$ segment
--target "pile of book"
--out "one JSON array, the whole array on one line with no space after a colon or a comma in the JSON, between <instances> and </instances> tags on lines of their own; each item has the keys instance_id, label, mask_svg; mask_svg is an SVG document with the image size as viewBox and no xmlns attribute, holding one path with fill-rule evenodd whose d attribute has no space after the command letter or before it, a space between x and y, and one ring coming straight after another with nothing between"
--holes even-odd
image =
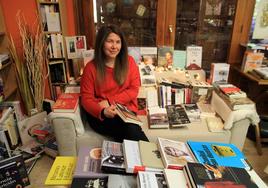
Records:
<instances>
[{"instance_id":1,"label":"pile of book","mask_svg":"<svg viewBox=\"0 0 268 188\"><path fill-rule=\"evenodd\" d=\"M255 109L255 104L252 100L248 98L246 93L239 88L232 84L226 83L214 83L215 92L219 95L232 110L251 109Z\"/></svg>"},{"instance_id":2,"label":"pile of book","mask_svg":"<svg viewBox=\"0 0 268 188\"><path fill-rule=\"evenodd\" d=\"M75 93L62 93L58 98L55 103L52 107L53 112L57 112L74 113L76 110L78 106L79 102L79 94Z\"/></svg>"},{"instance_id":3,"label":"pile of book","mask_svg":"<svg viewBox=\"0 0 268 188\"><path fill-rule=\"evenodd\" d=\"M124 140L123 143L104 140L102 147L80 147L78 157L57 157L46 180L46 185L71 185L71 187L84 187L88 186L97 187L138 187L142 188L149 187L167 187L171 188L180 187L213 187L217 186L246 187L257 187L257 185L252 181L248 172L251 168L242 152L233 144L191 141L183 142L162 138L158 138L157 143L141 141Z\"/></svg>"}]
</instances>

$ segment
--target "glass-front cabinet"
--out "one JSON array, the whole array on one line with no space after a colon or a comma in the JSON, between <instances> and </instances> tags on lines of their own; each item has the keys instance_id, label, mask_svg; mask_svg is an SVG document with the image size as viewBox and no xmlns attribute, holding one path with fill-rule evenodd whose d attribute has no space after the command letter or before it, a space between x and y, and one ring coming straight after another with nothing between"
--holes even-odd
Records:
<instances>
[{"instance_id":1,"label":"glass-front cabinet","mask_svg":"<svg viewBox=\"0 0 268 188\"><path fill-rule=\"evenodd\" d=\"M92 0L76 0L77 13L78 33L86 35L89 48L94 46L95 34L99 27L105 24L116 24L125 32L129 46L174 46L174 50L186 50L186 46L191 45L198 45L203 47L203 57L202 68L209 70L211 63L225 62L232 63L237 63L240 59L239 49L240 43L248 40L249 27L251 20L251 5L255 3L255 0Z\"/></svg>"}]
</instances>

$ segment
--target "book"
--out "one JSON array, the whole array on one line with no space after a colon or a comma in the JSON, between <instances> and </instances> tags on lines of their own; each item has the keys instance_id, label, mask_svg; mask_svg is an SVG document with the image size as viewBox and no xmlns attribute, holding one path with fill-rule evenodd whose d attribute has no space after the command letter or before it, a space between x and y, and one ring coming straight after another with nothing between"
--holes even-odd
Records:
<instances>
[{"instance_id":1,"label":"book","mask_svg":"<svg viewBox=\"0 0 268 188\"><path fill-rule=\"evenodd\" d=\"M202 66L202 46L187 46L186 49L186 67L191 66L193 64L197 65L200 69Z\"/></svg>"},{"instance_id":2,"label":"book","mask_svg":"<svg viewBox=\"0 0 268 188\"><path fill-rule=\"evenodd\" d=\"M183 171L181 170L168 169L164 169L164 174L168 187L169 188L188 188L186 178L184 175Z\"/></svg>"},{"instance_id":3,"label":"book","mask_svg":"<svg viewBox=\"0 0 268 188\"><path fill-rule=\"evenodd\" d=\"M128 55L132 56L135 61L137 64L141 63L142 57L140 50L140 47L128 47Z\"/></svg>"},{"instance_id":4,"label":"book","mask_svg":"<svg viewBox=\"0 0 268 188\"><path fill-rule=\"evenodd\" d=\"M264 56L264 53L259 52L247 51L244 54L244 55L242 63L242 71L245 72L251 71L256 68L261 67Z\"/></svg>"},{"instance_id":5,"label":"book","mask_svg":"<svg viewBox=\"0 0 268 188\"><path fill-rule=\"evenodd\" d=\"M124 175L110 174L109 173L108 182L108 186L106 187L111 188L132 188L137 187L137 181L135 176Z\"/></svg>"},{"instance_id":6,"label":"book","mask_svg":"<svg viewBox=\"0 0 268 188\"><path fill-rule=\"evenodd\" d=\"M89 187L90 188L92 187L96 188L94 187L101 188L107 188L108 182L108 176L104 177L90 177L78 178L74 178L71 184L71 188L85 188Z\"/></svg>"},{"instance_id":7,"label":"book","mask_svg":"<svg viewBox=\"0 0 268 188\"><path fill-rule=\"evenodd\" d=\"M7 131L1 130L0 131L0 152L1 150L0 155L0 161L7 158L11 157L11 150L10 145L7 138L6 133L7 135Z\"/></svg>"},{"instance_id":8,"label":"book","mask_svg":"<svg viewBox=\"0 0 268 188\"><path fill-rule=\"evenodd\" d=\"M151 65L156 66L157 64L157 47L140 47L141 61L141 63L144 63L146 65Z\"/></svg>"},{"instance_id":9,"label":"book","mask_svg":"<svg viewBox=\"0 0 268 188\"><path fill-rule=\"evenodd\" d=\"M76 167L74 173L73 177L75 178L78 177L80 178L85 177L106 177L109 175L102 173L101 168L101 152L102 148L94 147L83 146L79 148L79 149Z\"/></svg>"},{"instance_id":10,"label":"book","mask_svg":"<svg viewBox=\"0 0 268 188\"><path fill-rule=\"evenodd\" d=\"M140 150L140 145L138 141L126 140L124 140L123 143L123 149L125 161L126 172L129 173L136 173L139 171L162 171L162 169L161 167L159 168L161 165L157 155L157 151L156 153L151 153L147 151L145 155L143 153L143 162L145 159L145 164L149 164L149 166L147 166L142 163L142 159L141 156L142 154ZM146 160L148 155L151 155L152 159L154 159L154 160L149 162ZM144 151L144 145L142 150Z\"/></svg>"},{"instance_id":11,"label":"book","mask_svg":"<svg viewBox=\"0 0 268 188\"><path fill-rule=\"evenodd\" d=\"M260 75L261 78L267 80L268 78L268 67L258 67L260 68L256 68L252 70L257 73L259 75Z\"/></svg>"},{"instance_id":12,"label":"book","mask_svg":"<svg viewBox=\"0 0 268 188\"><path fill-rule=\"evenodd\" d=\"M194 157L191 153L187 147L187 144L183 142L167 139L162 138L158 138L158 144L160 152L165 168L176 169L182 170L184 166L185 166L187 162L193 162L195 161Z\"/></svg>"},{"instance_id":13,"label":"book","mask_svg":"<svg viewBox=\"0 0 268 188\"><path fill-rule=\"evenodd\" d=\"M215 83L213 82L227 83L228 79L229 73L230 64L224 63L213 63L211 64L210 75L210 79L209 79L211 84Z\"/></svg>"},{"instance_id":14,"label":"book","mask_svg":"<svg viewBox=\"0 0 268 188\"><path fill-rule=\"evenodd\" d=\"M251 179L250 175L245 169L241 168L230 167L220 166L215 166L206 164L194 163L187 163L185 170L190 183L191 183L192 187L206 187L210 188L217 187L224 187L237 188L241 187L256 188L258 187Z\"/></svg>"},{"instance_id":15,"label":"book","mask_svg":"<svg viewBox=\"0 0 268 188\"><path fill-rule=\"evenodd\" d=\"M213 117L217 114L216 113L211 104L201 102L197 102L199 103L196 103L199 109L201 114L199 115L202 117Z\"/></svg>"},{"instance_id":16,"label":"book","mask_svg":"<svg viewBox=\"0 0 268 188\"><path fill-rule=\"evenodd\" d=\"M198 107L196 103L192 103L190 104L183 104L183 106L185 109L187 115L191 123L192 122L201 121L200 117L201 113L199 108Z\"/></svg>"},{"instance_id":17,"label":"book","mask_svg":"<svg viewBox=\"0 0 268 188\"><path fill-rule=\"evenodd\" d=\"M146 65L143 63L142 63L138 65L141 79L141 85L144 86L155 86L156 84L156 79L154 73L154 67L151 65Z\"/></svg>"},{"instance_id":18,"label":"book","mask_svg":"<svg viewBox=\"0 0 268 188\"><path fill-rule=\"evenodd\" d=\"M190 121L186 112L183 106L179 104L174 104L176 105L168 105L166 106L168 119L170 127L172 128L185 126L190 124Z\"/></svg>"},{"instance_id":19,"label":"book","mask_svg":"<svg viewBox=\"0 0 268 188\"><path fill-rule=\"evenodd\" d=\"M141 125L143 125L143 122L139 119L135 113L130 110L125 106L121 104L117 103L115 104L116 106L116 111L118 115L123 121L127 123L131 123Z\"/></svg>"},{"instance_id":20,"label":"book","mask_svg":"<svg viewBox=\"0 0 268 188\"><path fill-rule=\"evenodd\" d=\"M0 160L0 187L5 187L9 188L16 187L25 187L29 185L30 185L30 183L22 155L18 155L2 160Z\"/></svg>"},{"instance_id":21,"label":"book","mask_svg":"<svg viewBox=\"0 0 268 188\"><path fill-rule=\"evenodd\" d=\"M161 156L156 143L143 141L139 141L139 145L141 160L143 166L150 168L163 169L164 167Z\"/></svg>"},{"instance_id":22,"label":"book","mask_svg":"<svg viewBox=\"0 0 268 188\"><path fill-rule=\"evenodd\" d=\"M228 143L205 142L203 142L187 141L188 145L198 162L205 164L220 166L226 166L244 168L248 170L252 169L251 168L244 155L235 145Z\"/></svg>"},{"instance_id":23,"label":"book","mask_svg":"<svg viewBox=\"0 0 268 188\"><path fill-rule=\"evenodd\" d=\"M46 13L47 27L47 31L52 32L59 32L61 31L60 22L59 12L48 12Z\"/></svg>"},{"instance_id":24,"label":"book","mask_svg":"<svg viewBox=\"0 0 268 188\"><path fill-rule=\"evenodd\" d=\"M79 94L73 93L62 93L58 98L52 108L53 112L60 112L71 113L75 112L78 106L79 98Z\"/></svg>"},{"instance_id":25,"label":"book","mask_svg":"<svg viewBox=\"0 0 268 188\"><path fill-rule=\"evenodd\" d=\"M138 188L168 188L167 185L167 183L163 173L151 172L140 172L142 171L138 172L137 181Z\"/></svg>"},{"instance_id":26,"label":"book","mask_svg":"<svg viewBox=\"0 0 268 188\"><path fill-rule=\"evenodd\" d=\"M158 66L160 66L168 68L173 66L173 57L174 47L170 46L159 46L158 49L158 55L157 60Z\"/></svg>"},{"instance_id":27,"label":"book","mask_svg":"<svg viewBox=\"0 0 268 188\"><path fill-rule=\"evenodd\" d=\"M191 103L196 103L201 101L205 102L209 102L211 98L213 89L213 86L207 82L195 80L196 81L191 81L189 82L192 88L191 89Z\"/></svg>"},{"instance_id":28,"label":"book","mask_svg":"<svg viewBox=\"0 0 268 188\"><path fill-rule=\"evenodd\" d=\"M174 50L173 55L173 67L176 68L185 69L186 61L186 51L180 50Z\"/></svg>"},{"instance_id":29,"label":"book","mask_svg":"<svg viewBox=\"0 0 268 188\"><path fill-rule=\"evenodd\" d=\"M58 156L54 161L52 166L47 177L45 181L45 185L71 185L73 176L73 174L76 164L77 159L76 157Z\"/></svg>"},{"instance_id":30,"label":"book","mask_svg":"<svg viewBox=\"0 0 268 188\"><path fill-rule=\"evenodd\" d=\"M148 120L149 118L148 124L149 128L153 129L158 128L169 128L169 123L166 108L161 108L157 106L158 107L154 107L148 108Z\"/></svg>"},{"instance_id":31,"label":"book","mask_svg":"<svg viewBox=\"0 0 268 188\"><path fill-rule=\"evenodd\" d=\"M104 140L102 145L101 160L101 170L112 173L121 173L121 174L126 172L124 155L123 152L123 148L122 143Z\"/></svg>"}]
</instances>

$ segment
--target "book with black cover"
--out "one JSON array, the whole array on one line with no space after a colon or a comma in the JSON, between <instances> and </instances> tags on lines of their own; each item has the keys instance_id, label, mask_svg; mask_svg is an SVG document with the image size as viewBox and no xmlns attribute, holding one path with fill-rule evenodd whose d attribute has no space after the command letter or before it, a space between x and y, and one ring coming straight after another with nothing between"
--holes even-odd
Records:
<instances>
[{"instance_id":1,"label":"book with black cover","mask_svg":"<svg viewBox=\"0 0 268 188\"><path fill-rule=\"evenodd\" d=\"M5 187L9 188L16 187L25 187L31 184L30 183L27 173L22 155L20 154L0 161L0 187Z\"/></svg>"},{"instance_id":2,"label":"book with black cover","mask_svg":"<svg viewBox=\"0 0 268 188\"><path fill-rule=\"evenodd\" d=\"M242 168L229 167L221 166L215 166L206 164L194 163L187 163L186 168L183 170L186 171L187 177L193 188L197 187L201 187L216 188L216 187L243 188L247 187L250 188L257 188L258 186L252 181L250 176L246 170Z\"/></svg>"},{"instance_id":3,"label":"book with black cover","mask_svg":"<svg viewBox=\"0 0 268 188\"><path fill-rule=\"evenodd\" d=\"M124 162L124 157L122 143L104 140L103 142L101 156L101 169L106 172L112 173L116 173L125 174L126 172L126 170Z\"/></svg>"},{"instance_id":4,"label":"book with black cover","mask_svg":"<svg viewBox=\"0 0 268 188\"><path fill-rule=\"evenodd\" d=\"M178 104L174 104L176 105L168 105L166 106L168 118L170 127L174 128L175 127L180 127L185 126L191 123L186 112L183 106Z\"/></svg>"},{"instance_id":5,"label":"book with black cover","mask_svg":"<svg viewBox=\"0 0 268 188\"><path fill-rule=\"evenodd\" d=\"M71 185L71 188L96 188L94 187L103 188L107 188L108 186L107 187L108 181L108 176L106 177L90 177L84 178L86 177L82 178L74 178Z\"/></svg>"}]
</instances>

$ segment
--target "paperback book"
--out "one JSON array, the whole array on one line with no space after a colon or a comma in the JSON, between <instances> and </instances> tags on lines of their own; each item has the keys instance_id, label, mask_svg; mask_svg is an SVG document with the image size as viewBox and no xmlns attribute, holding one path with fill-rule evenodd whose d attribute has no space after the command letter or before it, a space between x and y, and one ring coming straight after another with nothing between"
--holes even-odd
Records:
<instances>
[{"instance_id":1,"label":"paperback book","mask_svg":"<svg viewBox=\"0 0 268 188\"><path fill-rule=\"evenodd\" d=\"M188 145L198 162L205 164L220 166L226 166L242 168L249 170L251 169L251 167L247 161L244 155L235 145L227 143L202 142L187 141Z\"/></svg>"},{"instance_id":2,"label":"paperback book","mask_svg":"<svg viewBox=\"0 0 268 188\"><path fill-rule=\"evenodd\" d=\"M141 85L144 86L155 86L156 84L156 80L154 72L154 67L151 65L147 65L143 63L139 64L139 69L141 80Z\"/></svg>"},{"instance_id":3,"label":"paperback book","mask_svg":"<svg viewBox=\"0 0 268 188\"><path fill-rule=\"evenodd\" d=\"M186 143L178 141L167 139L162 138L158 138L158 144L160 152L165 168L176 169L183 169L187 162L194 162L195 160L194 156L191 153L188 148Z\"/></svg>"},{"instance_id":4,"label":"paperback book","mask_svg":"<svg viewBox=\"0 0 268 188\"><path fill-rule=\"evenodd\" d=\"M168 68L173 66L173 57L174 47L168 46L161 46L159 47L158 48L158 66L160 66Z\"/></svg>"},{"instance_id":5,"label":"paperback book","mask_svg":"<svg viewBox=\"0 0 268 188\"><path fill-rule=\"evenodd\" d=\"M98 188L107 188L108 186L108 176L104 177L88 177L78 178L78 177L73 179L71 186L71 188L88 188L86 187L92 188L90 187L95 188L95 187Z\"/></svg>"},{"instance_id":6,"label":"paperback book","mask_svg":"<svg viewBox=\"0 0 268 188\"><path fill-rule=\"evenodd\" d=\"M191 66L193 64L197 65L200 69L202 66L202 46L187 46L186 51L186 67Z\"/></svg>"},{"instance_id":7,"label":"paperback book","mask_svg":"<svg viewBox=\"0 0 268 188\"><path fill-rule=\"evenodd\" d=\"M140 172L142 171L138 172L137 181L138 188L168 188L166 180L163 173L157 172Z\"/></svg>"},{"instance_id":8,"label":"paperback book","mask_svg":"<svg viewBox=\"0 0 268 188\"><path fill-rule=\"evenodd\" d=\"M186 167L184 170L188 181L192 186L193 187L242 187L255 188L259 187L251 180L251 177L245 169L241 168L230 167L220 166L215 166L206 164L196 163L187 163Z\"/></svg>"},{"instance_id":9,"label":"paperback book","mask_svg":"<svg viewBox=\"0 0 268 188\"><path fill-rule=\"evenodd\" d=\"M101 156L101 170L102 170L109 173L119 173L121 174L126 172L124 157L122 143L104 140L103 142Z\"/></svg>"},{"instance_id":10,"label":"paperback book","mask_svg":"<svg viewBox=\"0 0 268 188\"><path fill-rule=\"evenodd\" d=\"M166 106L168 119L170 127L173 128L178 127L182 127L190 124L190 121L184 107L181 105L178 104L174 105L168 105Z\"/></svg>"},{"instance_id":11,"label":"paperback book","mask_svg":"<svg viewBox=\"0 0 268 188\"><path fill-rule=\"evenodd\" d=\"M2 188L6 187L8 188L17 187L25 187L31 184L30 183L27 173L22 155L17 155L0 161L0 187Z\"/></svg>"},{"instance_id":12,"label":"paperback book","mask_svg":"<svg viewBox=\"0 0 268 188\"><path fill-rule=\"evenodd\" d=\"M188 188L186 178L184 175L184 174L182 170L168 169L164 169L164 174L167 184L169 188Z\"/></svg>"},{"instance_id":13,"label":"paperback book","mask_svg":"<svg viewBox=\"0 0 268 188\"><path fill-rule=\"evenodd\" d=\"M149 121L148 122L149 128L153 129L158 128L169 128L169 123L166 108L161 108L157 106L158 107L152 107L148 109L148 117Z\"/></svg>"},{"instance_id":14,"label":"paperback book","mask_svg":"<svg viewBox=\"0 0 268 188\"><path fill-rule=\"evenodd\" d=\"M117 113L122 120L127 123L131 123L141 125L144 123L139 119L135 113L130 110L125 106L121 104L117 103L114 105L116 105L116 109Z\"/></svg>"},{"instance_id":15,"label":"paperback book","mask_svg":"<svg viewBox=\"0 0 268 188\"><path fill-rule=\"evenodd\" d=\"M110 188L132 188L137 187L137 181L135 176L124 175L110 174L109 173L108 179L108 183L107 187ZM99 188L101 188L100 186Z\"/></svg>"},{"instance_id":16,"label":"paperback book","mask_svg":"<svg viewBox=\"0 0 268 188\"><path fill-rule=\"evenodd\" d=\"M200 116L201 113L199 108L198 107L196 103L191 103L193 104L183 104L184 107L187 115L190 121L190 122L194 122L201 121Z\"/></svg>"}]
</instances>

